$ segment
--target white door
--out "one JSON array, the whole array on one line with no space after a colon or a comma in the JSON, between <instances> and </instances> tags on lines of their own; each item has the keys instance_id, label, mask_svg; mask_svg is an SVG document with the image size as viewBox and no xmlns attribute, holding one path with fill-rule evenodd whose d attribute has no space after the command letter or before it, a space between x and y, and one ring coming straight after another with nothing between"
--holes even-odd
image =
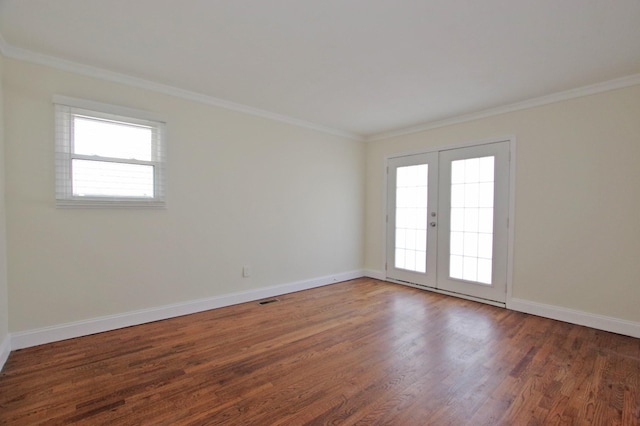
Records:
<instances>
[{"instance_id":1,"label":"white door","mask_svg":"<svg viewBox=\"0 0 640 426\"><path fill-rule=\"evenodd\" d=\"M509 150L509 141L389 159L388 166L387 277L393 280L435 288L440 290L502 303L506 300L508 240Z\"/></svg>"},{"instance_id":2,"label":"white door","mask_svg":"<svg viewBox=\"0 0 640 426\"><path fill-rule=\"evenodd\" d=\"M436 267L437 233L434 225L437 208L438 152L389 159L388 163L387 258L387 276L397 280L433 287L436 287Z\"/></svg>"}]
</instances>

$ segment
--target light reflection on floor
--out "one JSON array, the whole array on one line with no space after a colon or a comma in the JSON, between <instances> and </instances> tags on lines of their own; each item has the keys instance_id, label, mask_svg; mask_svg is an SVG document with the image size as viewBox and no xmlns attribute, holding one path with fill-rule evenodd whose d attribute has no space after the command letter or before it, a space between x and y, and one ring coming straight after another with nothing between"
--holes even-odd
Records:
<instances>
[{"instance_id":1,"label":"light reflection on floor","mask_svg":"<svg viewBox=\"0 0 640 426\"><path fill-rule=\"evenodd\" d=\"M456 368L450 371L458 371L449 378L452 382L460 379L466 368L472 365L477 366L479 360L491 358L492 347L485 344L495 338L497 333L495 321L491 321L491 310L500 308L491 307L476 302L464 301L464 305L445 309L438 309L437 306L451 296L410 291L412 292L400 292L394 295L392 303L393 308L391 316L386 320L390 321L388 338L390 357L396 368L404 363L411 362L417 359L421 360L423 372L428 370L430 365L442 365L443 361Z\"/></svg>"}]
</instances>

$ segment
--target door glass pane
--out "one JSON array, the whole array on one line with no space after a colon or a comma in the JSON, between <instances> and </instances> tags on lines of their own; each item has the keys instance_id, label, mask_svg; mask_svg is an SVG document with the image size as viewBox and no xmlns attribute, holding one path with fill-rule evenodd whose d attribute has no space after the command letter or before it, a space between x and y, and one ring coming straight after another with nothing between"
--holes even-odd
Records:
<instances>
[{"instance_id":1,"label":"door glass pane","mask_svg":"<svg viewBox=\"0 0 640 426\"><path fill-rule=\"evenodd\" d=\"M449 277L484 284L491 284L492 269L494 172L495 156L488 157L476 158L453 161L451 165L451 209L450 213L451 221L449 267Z\"/></svg>"},{"instance_id":2,"label":"door glass pane","mask_svg":"<svg viewBox=\"0 0 640 426\"><path fill-rule=\"evenodd\" d=\"M396 219L395 232L396 238L395 245L395 268L407 270L415 272L426 273L426 252L427 230L428 164L397 167L396 176Z\"/></svg>"}]
</instances>

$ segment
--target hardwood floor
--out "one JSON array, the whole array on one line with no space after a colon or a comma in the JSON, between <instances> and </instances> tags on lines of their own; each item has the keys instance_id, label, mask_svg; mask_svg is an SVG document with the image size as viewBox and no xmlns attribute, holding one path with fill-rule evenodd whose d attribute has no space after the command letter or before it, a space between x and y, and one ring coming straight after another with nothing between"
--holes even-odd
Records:
<instances>
[{"instance_id":1,"label":"hardwood floor","mask_svg":"<svg viewBox=\"0 0 640 426\"><path fill-rule=\"evenodd\" d=\"M640 339L632 338L537 317L451 297L365 278L279 297L280 302L263 305L254 302L12 352L0 377L0 424L21 425L47 424L172 425L320 425L324 424L367 425L558 425L637 425L640 418Z\"/></svg>"}]
</instances>

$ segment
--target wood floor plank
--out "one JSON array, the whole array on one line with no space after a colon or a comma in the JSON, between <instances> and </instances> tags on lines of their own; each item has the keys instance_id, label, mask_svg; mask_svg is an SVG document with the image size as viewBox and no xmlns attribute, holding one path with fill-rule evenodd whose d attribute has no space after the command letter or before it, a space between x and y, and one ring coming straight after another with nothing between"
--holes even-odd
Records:
<instances>
[{"instance_id":1,"label":"wood floor plank","mask_svg":"<svg viewBox=\"0 0 640 426\"><path fill-rule=\"evenodd\" d=\"M366 278L277 297L280 301L262 306L253 302L12 352L0 376L0 425L66 424L93 425L317 425L328 424L361 425L387 424L394 425L638 425L640 421L640 340Z\"/></svg>"}]
</instances>

